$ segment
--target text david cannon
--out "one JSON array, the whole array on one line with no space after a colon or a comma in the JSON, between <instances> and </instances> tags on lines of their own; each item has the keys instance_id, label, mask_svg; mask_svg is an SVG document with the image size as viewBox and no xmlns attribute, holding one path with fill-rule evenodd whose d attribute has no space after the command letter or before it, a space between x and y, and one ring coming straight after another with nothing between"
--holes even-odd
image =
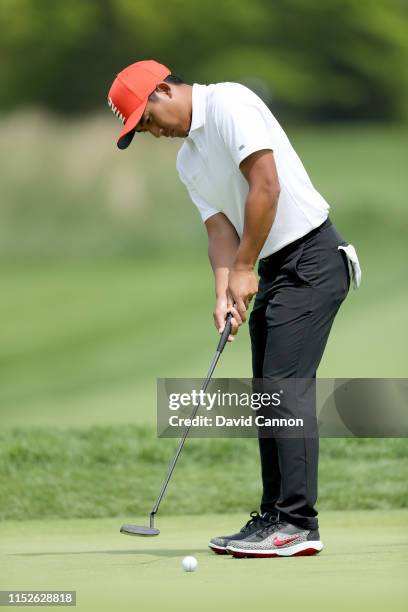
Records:
<instances>
[{"instance_id":1,"label":"text david cannon","mask_svg":"<svg viewBox=\"0 0 408 612\"><path fill-rule=\"evenodd\" d=\"M196 416L193 418L178 417L177 415L172 415L169 419L169 425L173 427L211 427L215 424L215 427L250 427L254 426L261 427L303 427L304 423L303 419L299 418L269 418L259 415L253 417L252 415L233 418L225 417L221 415L217 415L214 419L207 416Z\"/></svg>"}]
</instances>

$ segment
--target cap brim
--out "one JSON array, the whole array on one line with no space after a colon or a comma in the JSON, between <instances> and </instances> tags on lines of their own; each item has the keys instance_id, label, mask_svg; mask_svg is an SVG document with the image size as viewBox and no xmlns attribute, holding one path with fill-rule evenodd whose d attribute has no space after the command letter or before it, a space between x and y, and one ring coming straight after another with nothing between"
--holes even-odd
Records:
<instances>
[{"instance_id":1,"label":"cap brim","mask_svg":"<svg viewBox=\"0 0 408 612\"><path fill-rule=\"evenodd\" d=\"M137 124L138 124L142 116L147 103L147 98L129 117L124 126L124 127L119 136L117 143L118 148L123 150L127 148L130 144L134 136Z\"/></svg>"}]
</instances>

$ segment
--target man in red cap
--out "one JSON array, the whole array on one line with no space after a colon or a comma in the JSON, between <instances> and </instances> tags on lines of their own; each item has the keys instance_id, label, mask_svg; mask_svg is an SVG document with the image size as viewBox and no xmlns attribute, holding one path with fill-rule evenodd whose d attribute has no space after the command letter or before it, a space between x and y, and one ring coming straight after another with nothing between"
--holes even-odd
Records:
<instances>
[{"instance_id":1,"label":"man in red cap","mask_svg":"<svg viewBox=\"0 0 408 612\"><path fill-rule=\"evenodd\" d=\"M115 115L125 124L119 136L117 144L120 149L124 149L128 147L132 140L136 131L149 131L156 136L173 136L184 137L188 135L191 119L191 86L184 84L184 87L177 90L172 90L172 84L182 84L181 80L171 76L170 70L163 65L150 59L130 65L119 73L113 83L108 95L108 103ZM155 90L159 96L161 104L153 105ZM174 94L183 92L183 96L178 96ZM147 113L149 107L152 113ZM171 104L164 105L165 101Z\"/></svg>"},{"instance_id":2,"label":"man in red cap","mask_svg":"<svg viewBox=\"0 0 408 612\"><path fill-rule=\"evenodd\" d=\"M250 301L256 297L249 321L254 380L273 381L292 378L314 381L335 316L348 291L351 278L356 289L359 285L361 274L355 249L343 240L329 219L329 204L315 188L284 131L270 110L254 92L239 83L187 84L171 74L168 68L152 60L133 63L118 74L108 94L108 104L124 125L118 140L118 147L125 150L137 132L149 132L156 137L180 137L185 139L177 157L177 171L207 228L209 258L214 272L216 299L214 321L219 332L223 332L227 312L233 313L231 342L246 319ZM217 553L261 557L313 555L322 549L315 506L317 495L318 433L301 437L259 437L263 492L259 514L255 513L238 533L213 538L208 546ZM259 280L254 270L257 260Z\"/></svg>"}]
</instances>

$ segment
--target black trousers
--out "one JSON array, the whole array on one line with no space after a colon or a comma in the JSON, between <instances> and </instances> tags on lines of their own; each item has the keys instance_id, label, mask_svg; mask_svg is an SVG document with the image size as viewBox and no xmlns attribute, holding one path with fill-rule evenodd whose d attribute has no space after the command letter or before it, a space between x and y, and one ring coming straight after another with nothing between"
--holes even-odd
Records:
<instances>
[{"instance_id":1,"label":"black trousers","mask_svg":"<svg viewBox=\"0 0 408 612\"><path fill-rule=\"evenodd\" d=\"M335 316L349 289L350 280L345 254L336 247L346 244L328 218L320 227L268 257L258 261L259 287L249 321L252 355L253 377L257 379L275 380L285 378L315 378L317 369L322 357ZM315 437L289 438L279 437L259 438L263 491L260 510L279 514L279 518L306 529L318 529L318 524L316 508L319 440Z\"/></svg>"}]
</instances>

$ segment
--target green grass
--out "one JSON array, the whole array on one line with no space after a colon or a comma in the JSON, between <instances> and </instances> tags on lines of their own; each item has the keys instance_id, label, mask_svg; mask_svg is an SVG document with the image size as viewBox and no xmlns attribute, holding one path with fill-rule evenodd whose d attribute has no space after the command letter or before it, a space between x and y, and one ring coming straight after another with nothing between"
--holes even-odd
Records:
<instances>
[{"instance_id":1,"label":"green grass","mask_svg":"<svg viewBox=\"0 0 408 612\"><path fill-rule=\"evenodd\" d=\"M125 154L114 147L115 128L108 115L64 123L38 113L23 113L0 120L0 272L2 283L0 346L0 420L2 427L45 425L86 427L96 424L140 423L154 425L156 377L201 377L206 371L218 339L212 322L213 278L207 258L205 229L178 178L174 164L179 142L162 142L145 136ZM345 125L322 128L286 128L315 185L333 206L331 214L343 236L356 245L364 272L361 290L350 293L335 322L319 372L320 377L406 377L408 354L404 335L408 289L406 282L407 175L404 165L406 128ZM216 373L219 377L251 377L251 366L247 325L226 351Z\"/></svg>"},{"instance_id":2,"label":"green grass","mask_svg":"<svg viewBox=\"0 0 408 612\"><path fill-rule=\"evenodd\" d=\"M206 235L198 214L178 180L174 163L179 142L164 142L144 137L125 154L114 147L116 128L108 116L64 123L39 113L21 114L0 119L0 270L2 289L0 304L0 408L2 476L1 516L101 516L145 511L156 494L176 441L155 440L153 427L156 419L156 378L161 377L202 377L206 372L218 339L212 322L213 280L206 253ZM363 270L363 283L359 292L351 292L335 322L319 372L320 377L403 377L407 376L406 307L408 292L406 282L407 175L404 162L407 129L353 125L328 128L285 128L318 189L332 205L331 215L343 236L357 247ZM226 503L245 512L259 502L257 443L250 440L190 440L164 505L167 512L227 511ZM322 440L320 508L354 508L355 499L364 508L397 508L404 504L403 477L406 464L404 440ZM251 377L248 326L243 327L236 341L226 348L215 374L220 377ZM213 482L211 496L205 496L201 483ZM225 482L225 473L234 474L234 483Z\"/></svg>"},{"instance_id":3,"label":"green grass","mask_svg":"<svg viewBox=\"0 0 408 612\"><path fill-rule=\"evenodd\" d=\"M153 504L176 446L177 440L157 439L149 427L110 427L92 427L84 430L35 429L21 429L0 433L0 519L69 518L104 517L146 513ZM214 512L248 511L259 506L260 480L257 440L252 439L192 439L187 442L162 507L164 514L198 514ZM408 447L405 439L321 439L319 509L385 509L407 507L406 484L408 477Z\"/></svg>"},{"instance_id":4,"label":"green grass","mask_svg":"<svg viewBox=\"0 0 408 612\"><path fill-rule=\"evenodd\" d=\"M389 608L396 612L405 611L407 596L406 565L408 511L386 512L328 512L321 515L320 528L325 548L319 556L290 559L236 559L215 555L206 548L210 537L236 530L246 519L244 514L177 517L160 516L156 522L162 532L158 538L128 538L119 534L120 519L0 522L0 589L77 590L77 609L86 612L143 610L198 611L217 609L239 612L255 609L275 608L290 611L382 611ZM193 573L183 573L180 563L186 554L192 554L198 559L198 570ZM144 525L147 518L145 514L128 518Z\"/></svg>"},{"instance_id":5,"label":"green grass","mask_svg":"<svg viewBox=\"0 0 408 612\"><path fill-rule=\"evenodd\" d=\"M115 128L108 115L63 123L40 113L23 113L0 120L0 255L2 287L0 345L0 417L2 426L29 425L87 426L95 424L155 423L155 381L157 377L201 377L206 371L218 339L212 322L214 285L207 257L205 230L175 171L175 158L180 142L162 142L145 136L125 154L114 147ZM407 325L406 238L408 215L405 199L408 188L404 162L406 128L379 126L341 126L286 129L315 184L333 206L331 214L343 236L356 245L364 272L361 290L350 293L337 318L318 374L323 377L406 377L408 356L403 330ZM216 372L219 377L250 377L251 369L248 330L245 326L233 346L229 346Z\"/></svg>"},{"instance_id":6,"label":"green grass","mask_svg":"<svg viewBox=\"0 0 408 612\"><path fill-rule=\"evenodd\" d=\"M0 360L2 375L0 390L0 415L2 426L30 425L87 426L95 424L140 423L154 424L156 413L156 377L202 377L207 370L218 340L212 320L213 294L211 271L204 255L196 258L169 257L145 261L73 262L23 265L19 263L0 266L3 298L0 302L0 316L4 324L0 331ZM400 282L406 272L402 249L395 249L392 267L379 251L363 262L364 276L361 290L350 293L335 322L319 372L320 377L406 377L407 345L401 330L405 328L408 289ZM251 377L249 331L246 324L241 330L236 341L226 348L216 372L217 377Z\"/></svg>"}]
</instances>

